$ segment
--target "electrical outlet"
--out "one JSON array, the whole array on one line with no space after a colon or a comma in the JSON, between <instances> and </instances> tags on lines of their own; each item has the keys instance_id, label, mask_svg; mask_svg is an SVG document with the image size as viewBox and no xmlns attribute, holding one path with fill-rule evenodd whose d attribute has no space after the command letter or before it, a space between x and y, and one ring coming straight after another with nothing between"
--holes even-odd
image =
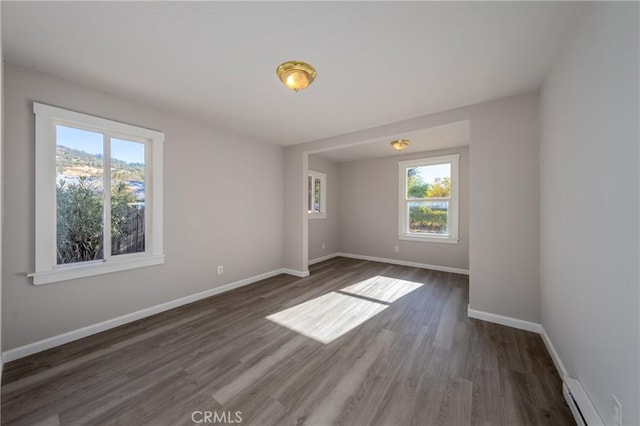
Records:
<instances>
[{"instance_id":1,"label":"electrical outlet","mask_svg":"<svg viewBox=\"0 0 640 426\"><path fill-rule=\"evenodd\" d=\"M399 250L399 246L394 246L394 251L395 253L399 253L400 249Z\"/></svg>"},{"instance_id":2,"label":"electrical outlet","mask_svg":"<svg viewBox=\"0 0 640 426\"><path fill-rule=\"evenodd\" d=\"M223 267L222 265L217 267L217 274L219 275L223 275L224 272Z\"/></svg>"},{"instance_id":3,"label":"electrical outlet","mask_svg":"<svg viewBox=\"0 0 640 426\"><path fill-rule=\"evenodd\" d=\"M613 405L614 421L614 425L617 426L621 426L623 425L622 418L622 406L615 395L613 395Z\"/></svg>"},{"instance_id":4,"label":"electrical outlet","mask_svg":"<svg viewBox=\"0 0 640 426\"><path fill-rule=\"evenodd\" d=\"M325 249L325 244L326 243L322 242L322 249Z\"/></svg>"}]
</instances>

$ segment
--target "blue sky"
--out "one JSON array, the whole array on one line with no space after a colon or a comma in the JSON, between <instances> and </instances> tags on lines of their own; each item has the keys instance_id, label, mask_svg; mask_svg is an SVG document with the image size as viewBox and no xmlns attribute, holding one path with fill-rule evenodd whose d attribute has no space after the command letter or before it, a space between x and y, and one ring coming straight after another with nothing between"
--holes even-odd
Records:
<instances>
[{"instance_id":1,"label":"blue sky","mask_svg":"<svg viewBox=\"0 0 640 426\"><path fill-rule=\"evenodd\" d=\"M103 154L103 135L99 133L60 125L56 125L56 140L58 145L87 152L90 154ZM111 157L129 163L140 163L144 164L144 144L120 139L111 138Z\"/></svg>"},{"instance_id":2,"label":"blue sky","mask_svg":"<svg viewBox=\"0 0 640 426\"><path fill-rule=\"evenodd\" d=\"M450 172L451 164L441 164L437 165L427 166L418 167L418 175L422 177L423 181L426 183L433 184L436 178L450 177Z\"/></svg>"}]
</instances>

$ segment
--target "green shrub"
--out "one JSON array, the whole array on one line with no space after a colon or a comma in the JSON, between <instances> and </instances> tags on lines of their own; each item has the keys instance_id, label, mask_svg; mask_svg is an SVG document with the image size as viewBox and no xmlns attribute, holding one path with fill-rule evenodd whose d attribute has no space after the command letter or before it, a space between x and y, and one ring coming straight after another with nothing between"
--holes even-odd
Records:
<instances>
[{"instance_id":1,"label":"green shrub","mask_svg":"<svg viewBox=\"0 0 640 426\"><path fill-rule=\"evenodd\" d=\"M447 212L443 210L435 210L423 205L421 206L416 206L410 207L409 222L410 220L410 229L416 231L443 232L447 227Z\"/></svg>"},{"instance_id":2,"label":"green shrub","mask_svg":"<svg viewBox=\"0 0 640 426\"><path fill-rule=\"evenodd\" d=\"M63 264L103 259L103 190L85 176L81 176L76 183L70 183L60 180L56 188L57 206L57 264ZM128 231L128 223L130 215L136 214L137 209L130 206L137 201L134 195L122 181L112 186L111 197L111 233L113 241Z\"/></svg>"}]
</instances>

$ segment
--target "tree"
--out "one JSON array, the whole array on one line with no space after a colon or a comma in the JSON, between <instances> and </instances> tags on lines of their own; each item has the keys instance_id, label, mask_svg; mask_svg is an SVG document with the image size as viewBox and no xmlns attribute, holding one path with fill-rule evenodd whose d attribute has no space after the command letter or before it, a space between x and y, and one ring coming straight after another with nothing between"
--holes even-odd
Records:
<instances>
[{"instance_id":1,"label":"tree","mask_svg":"<svg viewBox=\"0 0 640 426\"><path fill-rule=\"evenodd\" d=\"M131 205L137 201L135 196L125 183L126 182L119 182L112 186L111 197L111 218L112 238L113 240L122 235L127 231L126 226L132 210Z\"/></svg>"},{"instance_id":2,"label":"tree","mask_svg":"<svg viewBox=\"0 0 640 426\"><path fill-rule=\"evenodd\" d=\"M63 264L95 260L103 258L103 191L97 184L86 176L81 176L76 183L68 183L63 180L59 181L56 189L57 205L57 264ZM138 214L138 209L134 205L137 201L135 196L123 181L112 185L111 194L111 228L112 242L128 231L128 224L132 215Z\"/></svg>"},{"instance_id":3,"label":"tree","mask_svg":"<svg viewBox=\"0 0 640 426\"><path fill-rule=\"evenodd\" d=\"M81 176L76 183L67 183L61 179L56 187L57 207L57 263L62 264L100 259L103 255L103 208L102 191L85 176Z\"/></svg>"},{"instance_id":4,"label":"tree","mask_svg":"<svg viewBox=\"0 0 640 426\"><path fill-rule=\"evenodd\" d=\"M407 168L407 194L409 198L425 198L425 195L430 188L429 184L424 182L422 178L417 172L417 168Z\"/></svg>"},{"instance_id":5,"label":"tree","mask_svg":"<svg viewBox=\"0 0 640 426\"><path fill-rule=\"evenodd\" d=\"M409 215L410 229L414 232L425 231L438 233L446 230L447 224L447 212L442 210L435 210L424 205L411 206Z\"/></svg>"},{"instance_id":6,"label":"tree","mask_svg":"<svg viewBox=\"0 0 640 426\"><path fill-rule=\"evenodd\" d=\"M430 186L426 192L426 198L445 198L450 197L451 191L451 183L449 177L445 177L443 178L435 178L434 183Z\"/></svg>"}]
</instances>

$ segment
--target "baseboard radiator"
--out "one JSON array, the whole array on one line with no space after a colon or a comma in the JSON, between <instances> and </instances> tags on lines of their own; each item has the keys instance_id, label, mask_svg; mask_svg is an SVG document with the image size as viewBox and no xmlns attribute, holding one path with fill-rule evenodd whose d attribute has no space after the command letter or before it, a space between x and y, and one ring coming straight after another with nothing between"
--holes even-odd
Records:
<instances>
[{"instance_id":1,"label":"baseboard radiator","mask_svg":"<svg viewBox=\"0 0 640 426\"><path fill-rule=\"evenodd\" d=\"M582 385L578 380L568 377L564 377L563 384L563 393L566 401L574 417L578 426L601 426L604 424L587 395Z\"/></svg>"}]
</instances>

